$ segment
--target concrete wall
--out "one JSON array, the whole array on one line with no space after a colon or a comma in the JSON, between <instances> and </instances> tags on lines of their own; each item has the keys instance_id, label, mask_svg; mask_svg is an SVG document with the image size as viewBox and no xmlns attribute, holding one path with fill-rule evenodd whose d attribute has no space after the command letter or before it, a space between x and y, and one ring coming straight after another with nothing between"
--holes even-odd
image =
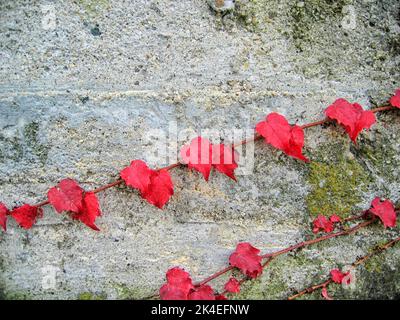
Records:
<instances>
[{"instance_id":1,"label":"concrete wall","mask_svg":"<svg viewBox=\"0 0 400 320\"><path fill-rule=\"evenodd\" d=\"M286 115L290 121L302 123L320 119L324 109L339 96L372 107L385 102L400 84L400 3L394 0L298 1L257 0L237 1L234 11L215 12L206 0L118 1L108 0L44 1L0 0L0 200L10 206L41 201L49 188L65 177L77 179L85 188L92 189L118 178L118 172L133 159L145 159L155 166L167 165L162 149L157 157L150 153L160 144L149 142L146 135L151 129L167 132L171 124L192 133L202 129L250 129L269 112L276 111ZM311 235L310 223L318 213L336 213L344 217L367 208L376 195L399 201L400 193L399 175L400 115L394 111L379 115L378 125L360 137L358 145L353 145L339 127L313 128L306 132L306 152L313 162L304 164L285 156L260 142L255 145L254 168L251 174L239 175L238 184L214 172L208 184L197 174L181 169L174 170L175 195L163 212L142 201L135 191L120 187L99 194L103 215L98 221L101 232L97 233L47 207L41 220L28 232L10 221L7 233L0 233L0 276L1 296L8 298L52 298L65 299L116 298L139 299L153 294L163 282L166 269L176 265L183 266L198 280L227 265L228 257L239 241L248 241L266 252L285 247ZM260 279L245 284L240 298L270 299L281 298L324 278L332 268L349 264L369 251L374 245L399 234L398 228L388 231L377 225L352 236L330 241L281 258L271 264ZM356 286L351 291L336 287L331 293L337 298L396 298L400 293L399 247L395 247L358 269ZM45 283L52 274L56 276L54 284Z\"/></svg>"}]
</instances>

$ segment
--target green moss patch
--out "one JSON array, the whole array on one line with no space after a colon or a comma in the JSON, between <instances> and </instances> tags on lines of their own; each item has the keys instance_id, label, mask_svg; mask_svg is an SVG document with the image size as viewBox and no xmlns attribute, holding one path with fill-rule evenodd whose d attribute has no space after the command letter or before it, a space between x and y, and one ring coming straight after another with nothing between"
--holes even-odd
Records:
<instances>
[{"instance_id":1,"label":"green moss patch","mask_svg":"<svg viewBox=\"0 0 400 320\"><path fill-rule=\"evenodd\" d=\"M308 182L312 188L306 200L308 210L311 215L325 214L324 215L336 214L342 217L349 216L354 208L362 199L362 191L365 190L370 178L361 165L356 160L346 160L344 159L337 163L311 162L308 178Z\"/></svg>"}]
</instances>

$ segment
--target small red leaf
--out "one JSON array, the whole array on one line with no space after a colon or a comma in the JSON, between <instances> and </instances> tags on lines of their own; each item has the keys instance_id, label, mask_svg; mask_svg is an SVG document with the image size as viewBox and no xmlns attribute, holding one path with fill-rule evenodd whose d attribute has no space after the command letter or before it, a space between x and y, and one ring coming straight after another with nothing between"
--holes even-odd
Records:
<instances>
[{"instance_id":1,"label":"small red leaf","mask_svg":"<svg viewBox=\"0 0 400 320\"><path fill-rule=\"evenodd\" d=\"M333 104L328 107L325 111L326 116L336 121L343 126L353 142L356 142L357 137L363 129L368 129L376 122L376 118L374 113L370 111L364 111L361 105L357 103L352 104L344 99L337 99Z\"/></svg>"},{"instance_id":2,"label":"small red leaf","mask_svg":"<svg viewBox=\"0 0 400 320\"><path fill-rule=\"evenodd\" d=\"M70 179L64 179L55 187L51 188L48 192L48 199L58 213L60 213L64 211L68 211L77 213L82 210L82 202L83 190L74 180Z\"/></svg>"},{"instance_id":3,"label":"small red leaf","mask_svg":"<svg viewBox=\"0 0 400 320\"><path fill-rule=\"evenodd\" d=\"M148 168L147 164L141 160L135 160L131 162L130 167L127 167L120 172L121 178L125 181L126 185L139 190L142 193L146 192L149 186L150 182L150 178L153 172L150 168Z\"/></svg>"},{"instance_id":4,"label":"small red leaf","mask_svg":"<svg viewBox=\"0 0 400 320\"><path fill-rule=\"evenodd\" d=\"M304 145L304 132L302 128L296 125L292 126L289 124L285 117L277 113L270 113L266 118L266 120L261 122L256 125L256 130L260 135L264 137L266 142L270 144L276 148L281 150L288 155L303 161L310 161L302 154L302 150Z\"/></svg>"},{"instance_id":5,"label":"small red leaf","mask_svg":"<svg viewBox=\"0 0 400 320\"><path fill-rule=\"evenodd\" d=\"M0 226L4 229L2 230L6 231L6 228L7 216L9 212L7 208L4 204L0 202Z\"/></svg>"},{"instance_id":6,"label":"small red leaf","mask_svg":"<svg viewBox=\"0 0 400 320\"><path fill-rule=\"evenodd\" d=\"M349 278L348 276L350 272L343 273L338 269L334 269L330 271L331 277L331 278L333 282L340 284L344 281L342 280L345 279L346 283L349 284L350 284L351 280L350 276Z\"/></svg>"},{"instance_id":7,"label":"small red leaf","mask_svg":"<svg viewBox=\"0 0 400 320\"><path fill-rule=\"evenodd\" d=\"M371 206L372 206L369 210L371 213L379 217L386 228L387 227L395 227L396 225L396 221L397 217L393 203L389 200L382 201L379 197L377 197L372 201Z\"/></svg>"},{"instance_id":8,"label":"small red leaf","mask_svg":"<svg viewBox=\"0 0 400 320\"><path fill-rule=\"evenodd\" d=\"M330 216L329 220L333 223L337 223L341 222L341 218L338 216L334 214Z\"/></svg>"},{"instance_id":9,"label":"small red leaf","mask_svg":"<svg viewBox=\"0 0 400 320\"><path fill-rule=\"evenodd\" d=\"M318 233L321 229L322 230L327 233L329 233L333 231L334 230L333 223L332 221L327 219L326 217L322 215L318 215L316 219L313 222L313 231L314 233Z\"/></svg>"},{"instance_id":10,"label":"small red leaf","mask_svg":"<svg viewBox=\"0 0 400 320\"><path fill-rule=\"evenodd\" d=\"M234 293L239 293L240 291L240 284L238 280L232 277L231 277L225 285L224 288L227 292Z\"/></svg>"},{"instance_id":11,"label":"small red leaf","mask_svg":"<svg viewBox=\"0 0 400 320\"><path fill-rule=\"evenodd\" d=\"M23 206L13 209L10 214L22 228L26 229L30 229L36 222L36 220L42 216L43 212L42 208L39 208L35 206L31 206L27 204L24 204Z\"/></svg>"},{"instance_id":12,"label":"small red leaf","mask_svg":"<svg viewBox=\"0 0 400 320\"><path fill-rule=\"evenodd\" d=\"M231 265L238 268L245 274L251 278L255 278L262 274L262 268L261 263L262 257L258 255L260 250L254 247L248 243L239 243L236 248L235 252L230 256L229 261Z\"/></svg>"},{"instance_id":13,"label":"small red leaf","mask_svg":"<svg viewBox=\"0 0 400 320\"><path fill-rule=\"evenodd\" d=\"M188 297L189 300L215 300L215 296L214 291L209 285L203 285L199 287L192 289Z\"/></svg>"},{"instance_id":14,"label":"small red leaf","mask_svg":"<svg viewBox=\"0 0 400 320\"><path fill-rule=\"evenodd\" d=\"M391 97L390 102L390 104L394 107L400 108L400 88L396 90L395 95Z\"/></svg>"},{"instance_id":15,"label":"small red leaf","mask_svg":"<svg viewBox=\"0 0 400 320\"><path fill-rule=\"evenodd\" d=\"M233 171L239 166L237 164L238 154L232 146L227 146L223 144L217 145L212 145L212 163L215 169L226 175L235 181L237 181Z\"/></svg>"},{"instance_id":16,"label":"small red leaf","mask_svg":"<svg viewBox=\"0 0 400 320\"><path fill-rule=\"evenodd\" d=\"M187 164L189 169L194 169L202 174L206 181L208 181L212 166L212 146L209 140L201 137L198 137L193 139L189 145L185 145L181 150L181 156L183 164Z\"/></svg>"},{"instance_id":17,"label":"small red leaf","mask_svg":"<svg viewBox=\"0 0 400 320\"><path fill-rule=\"evenodd\" d=\"M159 293L162 300L187 300L189 292L194 288L192 281L190 277L189 273L178 267L175 267L168 270L166 275L167 283L163 285L160 289Z\"/></svg>"},{"instance_id":18,"label":"small red leaf","mask_svg":"<svg viewBox=\"0 0 400 320\"><path fill-rule=\"evenodd\" d=\"M323 287L321 292L324 299L327 300L333 300L333 298L329 296L327 289L327 287Z\"/></svg>"},{"instance_id":19,"label":"small red leaf","mask_svg":"<svg viewBox=\"0 0 400 320\"><path fill-rule=\"evenodd\" d=\"M228 300L224 295L220 294L221 295L216 295L215 298L215 300Z\"/></svg>"},{"instance_id":20,"label":"small red leaf","mask_svg":"<svg viewBox=\"0 0 400 320\"><path fill-rule=\"evenodd\" d=\"M150 184L148 188L142 195L148 202L156 206L162 210L163 207L174 193L173 185L172 180L168 171L164 170L158 171L153 171Z\"/></svg>"},{"instance_id":21,"label":"small red leaf","mask_svg":"<svg viewBox=\"0 0 400 320\"><path fill-rule=\"evenodd\" d=\"M86 192L83 198L82 205L82 210L78 213L73 214L72 217L74 219L79 220L89 227L96 231L100 231L100 229L95 225L95 221L98 216L101 216L101 213L99 203L96 195L92 192Z\"/></svg>"}]
</instances>

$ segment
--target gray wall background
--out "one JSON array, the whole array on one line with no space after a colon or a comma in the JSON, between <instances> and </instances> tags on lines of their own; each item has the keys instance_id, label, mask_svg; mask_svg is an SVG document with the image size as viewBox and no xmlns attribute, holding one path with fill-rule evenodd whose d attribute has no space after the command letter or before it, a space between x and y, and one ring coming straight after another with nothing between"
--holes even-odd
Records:
<instances>
[{"instance_id":1,"label":"gray wall background","mask_svg":"<svg viewBox=\"0 0 400 320\"><path fill-rule=\"evenodd\" d=\"M250 129L270 111L282 112L292 122L304 123L321 119L323 110L339 96L360 103L366 108L383 104L400 85L400 5L396 0L285 1L265 0L237 1L234 11L215 12L206 0L120 1L108 0L44 1L0 0L0 200L10 206L41 201L49 188L65 177L76 179L87 189L95 188L118 177L118 172L133 159L144 159L156 166L166 165L162 149L158 158L149 152L160 145L148 141L145 136L151 129L166 132L171 123L192 133L202 129ZM140 199L135 191L120 187L99 194L103 215L98 221L101 232L97 233L47 207L43 218L28 232L10 221L8 233L0 233L0 295L10 299L43 298L74 299L141 299L157 291L169 266L181 265L198 281L226 265L230 254L238 242L247 240L265 252L280 249L312 235L310 224L317 213L336 213L346 216L367 208L375 196L389 197L396 202L400 196L399 176L400 120L398 111L378 115L378 124L360 136L358 146L352 145L340 128L312 128L306 132L306 153L313 161L309 165L290 159L259 141L255 144L254 172L239 176L238 184L214 172L208 184L196 173L189 173L183 168L172 171L176 192L164 211L158 210ZM245 284L240 298L269 299L284 298L295 291L324 279L330 269L347 265L379 243L400 234L398 228L386 231L379 225L351 236L330 241L278 259L264 273L260 279ZM399 247L395 247L358 269L354 289L331 288L331 294L337 298L394 298L399 296ZM55 283L47 283L49 276L55 275Z\"/></svg>"}]
</instances>

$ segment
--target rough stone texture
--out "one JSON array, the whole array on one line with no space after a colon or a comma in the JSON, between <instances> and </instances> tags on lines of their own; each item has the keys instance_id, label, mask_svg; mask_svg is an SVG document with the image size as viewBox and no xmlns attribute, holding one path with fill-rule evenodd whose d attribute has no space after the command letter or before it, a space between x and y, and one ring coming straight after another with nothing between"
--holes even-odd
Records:
<instances>
[{"instance_id":1,"label":"rough stone texture","mask_svg":"<svg viewBox=\"0 0 400 320\"><path fill-rule=\"evenodd\" d=\"M167 165L160 149L158 158L149 152L160 145L147 140L146 135L153 128L165 133L172 122L192 133L202 129L250 129L270 111L282 112L292 121L302 123L320 119L324 108L340 96L370 107L383 103L400 84L400 3L394 0L316 1L240 0L229 12L214 12L206 0L120 1L103 0L47 1L2 0L0 5L0 200L10 206L41 201L49 188L65 177L77 179L87 188L95 188L118 177L118 171L135 158L143 158L156 166ZM360 137L358 145L351 144L339 127L314 128L307 131L306 152L313 162L309 165L290 159L260 142L256 144L254 169L251 174L241 175L237 184L214 172L208 185L198 174L179 169L172 172L176 193L163 212L140 200L136 192L122 187L109 190L99 195L104 215L97 221L102 232L96 233L47 207L43 219L28 232L9 222L9 232L0 234L0 293L4 298L139 299L152 295L163 282L166 270L173 265L182 265L198 280L226 265L228 256L239 241L248 241L266 252L285 247L310 236L310 222L320 210L335 211L343 217L366 208L375 195L398 200L400 196L399 174L400 120L398 111L378 115L378 125ZM270 299L282 298L324 278L332 268L349 264L377 244L400 233L398 229L386 230L377 226L352 236L327 242L275 260L258 281L247 282L238 298ZM356 286L353 290L331 289L336 298L398 298L400 290L399 250L397 246L358 269ZM56 286L49 289L41 283L49 267L57 271ZM50 29L42 23L48 7L55 9L56 25ZM356 16L354 21L347 19L352 7ZM318 293L307 298L320 298Z\"/></svg>"}]
</instances>

